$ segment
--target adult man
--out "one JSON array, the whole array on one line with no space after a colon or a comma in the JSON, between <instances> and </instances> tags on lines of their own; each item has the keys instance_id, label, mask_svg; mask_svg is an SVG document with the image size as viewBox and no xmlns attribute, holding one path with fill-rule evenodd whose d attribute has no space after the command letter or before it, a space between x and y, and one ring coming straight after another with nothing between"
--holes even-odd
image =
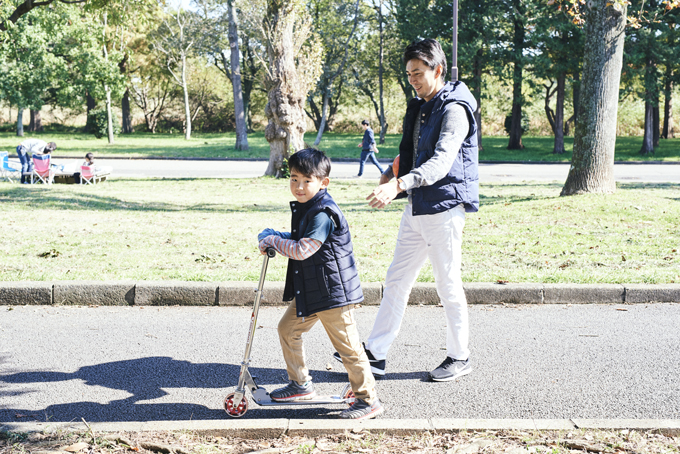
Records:
<instances>
[{"instance_id":1,"label":"adult man","mask_svg":"<svg viewBox=\"0 0 680 454\"><path fill-rule=\"evenodd\" d=\"M358 146L362 148L360 159L360 168L357 177L361 177L363 174L365 162L370 158L371 162L378 168L381 174L385 171L380 165L375 156L374 149L377 150L373 131L370 127L370 124L368 120L363 120L361 124L364 131L364 135L362 141Z\"/></svg>"},{"instance_id":2,"label":"adult man","mask_svg":"<svg viewBox=\"0 0 680 454\"><path fill-rule=\"evenodd\" d=\"M57 148L56 143L52 142L48 143L39 139L33 138L24 141L19 145L17 146L16 151L19 157L21 163L22 169L21 184L28 184L25 173L32 171L33 165L31 159L34 154L45 154L50 153Z\"/></svg>"},{"instance_id":3,"label":"adult man","mask_svg":"<svg viewBox=\"0 0 680 454\"><path fill-rule=\"evenodd\" d=\"M461 249L465 212L476 212L479 206L478 185L478 155L475 123L473 113L476 108L475 98L462 82L444 82L446 71L446 57L437 40L427 39L409 44L404 53L407 77L419 97L409 101L404 121L398 169L392 169L398 178L393 182L390 175L381 176L381 183L367 198L371 207L383 208L398 196L408 195L408 203L402 216L393 260L387 272L383 297L372 331L364 345L375 376L385 375L385 360L389 349L398 334L411 289L424 262L428 257L432 264L437 291L445 311L447 322L447 358L427 376L432 381L449 381L471 372L468 343L469 335L467 306L461 278Z\"/></svg>"}]
</instances>

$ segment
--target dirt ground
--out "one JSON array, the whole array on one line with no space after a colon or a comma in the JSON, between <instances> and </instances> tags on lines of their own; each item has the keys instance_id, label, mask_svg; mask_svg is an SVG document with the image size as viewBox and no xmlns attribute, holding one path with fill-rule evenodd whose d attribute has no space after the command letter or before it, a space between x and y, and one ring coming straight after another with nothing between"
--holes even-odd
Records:
<instances>
[{"instance_id":1,"label":"dirt ground","mask_svg":"<svg viewBox=\"0 0 680 454\"><path fill-rule=\"evenodd\" d=\"M21 453L40 454L126 454L132 452L143 454L172 454L251 453L265 454L286 453L383 453L396 454L407 453L492 454L496 453L511 454L611 453L615 454L640 453L680 453L680 437L667 436L654 431L648 432L624 431L584 431L576 430L568 432L543 431L531 432L506 431L443 433L424 433L408 436L391 436L355 430L343 434L312 438L284 436L280 438L255 440L224 437L202 436L189 432L150 432L94 434L90 431L82 432L24 433L0 432L0 454L17 454Z\"/></svg>"}]
</instances>

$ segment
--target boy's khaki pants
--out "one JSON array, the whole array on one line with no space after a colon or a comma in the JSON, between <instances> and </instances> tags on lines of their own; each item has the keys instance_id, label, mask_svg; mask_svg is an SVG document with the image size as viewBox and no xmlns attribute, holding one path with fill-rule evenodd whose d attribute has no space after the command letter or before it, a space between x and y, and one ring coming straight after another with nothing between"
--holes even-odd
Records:
<instances>
[{"instance_id":1,"label":"boy's khaki pants","mask_svg":"<svg viewBox=\"0 0 680 454\"><path fill-rule=\"evenodd\" d=\"M348 373L351 386L356 397L363 400L372 405L376 401L375 381L371 371L368 359L360 340L354 317L354 305L348 305L343 307L322 311L303 318L296 315L296 303L294 299L279 322L278 331L289 378L301 385L312 379L305 363L302 334L310 331L317 321L321 322L330 339L333 346L339 353L343 359L343 363Z\"/></svg>"}]
</instances>

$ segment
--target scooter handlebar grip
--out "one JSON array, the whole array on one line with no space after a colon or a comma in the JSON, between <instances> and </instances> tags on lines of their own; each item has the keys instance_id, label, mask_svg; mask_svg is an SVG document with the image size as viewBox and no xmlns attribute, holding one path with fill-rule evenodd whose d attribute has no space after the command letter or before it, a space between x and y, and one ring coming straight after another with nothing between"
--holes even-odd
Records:
<instances>
[{"instance_id":1,"label":"scooter handlebar grip","mask_svg":"<svg viewBox=\"0 0 680 454\"><path fill-rule=\"evenodd\" d=\"M272 258L276 256L276 251L274 248L270 247L268 249L267 247L266 253L268 256L268 257Z\"/></svg>"}]
</instances>

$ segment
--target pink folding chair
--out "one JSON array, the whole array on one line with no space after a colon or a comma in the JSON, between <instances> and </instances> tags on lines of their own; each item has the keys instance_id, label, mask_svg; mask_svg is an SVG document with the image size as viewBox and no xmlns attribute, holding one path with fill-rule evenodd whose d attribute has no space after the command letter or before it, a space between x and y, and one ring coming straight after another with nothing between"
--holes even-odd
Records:
<instances>
[{"instance_id":1,"label":"pink folding chair","mask_svg":"<svg viewBox=\"0 0 680 454\"><path fill-rule=\"evenodd\" d=\"M34 184L36 182L35 178L37 177L38 181L42 182L44 184L52 184L53 182L55 172L51 166L51 154L42 155L34 154L33 157L33 162L34 166L33 171L31 175L31 184Z\"/></svg>"},{"instance_id":2,"label":"pink folding chair","mask_svg":"<svg viewBox=\"0 0 680 454\"><path fill-rule=\"evenodd\" d=\"M85 166L81 166L80 179L80 184L96 184L102 180L102 176L96 174L95 171L94 166Z\"/></svg>"}]
</instances>

